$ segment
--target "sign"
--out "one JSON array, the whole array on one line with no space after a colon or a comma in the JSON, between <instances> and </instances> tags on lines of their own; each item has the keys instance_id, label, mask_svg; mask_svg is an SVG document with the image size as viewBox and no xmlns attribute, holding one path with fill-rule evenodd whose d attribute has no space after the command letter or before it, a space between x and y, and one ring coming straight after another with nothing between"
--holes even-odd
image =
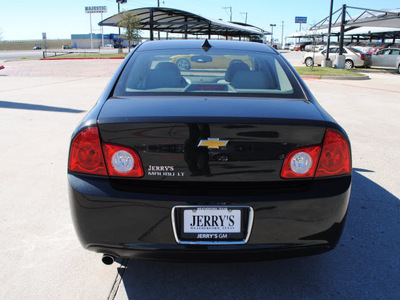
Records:
<instances>
[{"instance_id":1,"label":"sign","mask_svg":"<svg viewBox=\"0 0 400 300\"><path fill-rule=\"evenodd\" d=\"M88 6L90 7L85 7L85 13L107 13L107 6Z\"/></svg>"},{"instance_id":2,"label":"sign","mask_svg":"<svg viewBox=\"0 0 400 300\"><path fill-rule=\"evenodd\" d=\"M307 17L295 17L295 23L302 23L306 24L307 22Z\"/></svg>"},{"instance_id":3,"label":"sign","mask_svg":"<svg viewBox=\"0 0 400 300\"><path fill-rule=\"evenodd\" d=\"M44 40L48 39L47 38L46 32L43 32L42 35L42 39Z\"/></svg>"}]
</instances>

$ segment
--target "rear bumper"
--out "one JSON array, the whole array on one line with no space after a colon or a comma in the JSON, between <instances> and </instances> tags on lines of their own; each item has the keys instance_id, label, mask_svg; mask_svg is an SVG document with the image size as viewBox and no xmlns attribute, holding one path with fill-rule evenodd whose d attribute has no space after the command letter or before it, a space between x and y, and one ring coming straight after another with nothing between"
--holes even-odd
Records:
<instances>
[{"instance_id":1,"label":"rear bumper","mask_svg":"<svg viewBox=\"0 0 400 300\"><path fill-rule=\"evenodd\" d=\"M93 177L73 174L69 174L70 205L76 231L83 247L96 252L105 253L120 257L127 257L175 260L254 260L314 254L330 250L335 247L341 235L348 206L351 184L351 175L334 179L315 180L304 189L297 191L290 190L286 191L247 195L212 196L184 195L171 192L167 194L120 191L113 188L107 178ZM250 236L247 243L243 245L188 245L178 244L175 238L171 213L172 208L178 205L229 205L250 206L254 211L254 218Z\"/></svg>"}]
</instances>

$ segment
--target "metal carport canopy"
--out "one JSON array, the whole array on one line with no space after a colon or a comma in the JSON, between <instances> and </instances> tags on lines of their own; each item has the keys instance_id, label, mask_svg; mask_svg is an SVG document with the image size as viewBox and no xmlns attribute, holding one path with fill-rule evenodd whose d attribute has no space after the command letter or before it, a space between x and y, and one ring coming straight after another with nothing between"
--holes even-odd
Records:
<instances>
[{"instance_id":1,"label":"metal carport canopy","mask_svg":"<svg viewBox=\"0 0 400 300\"><path fill-rule=\"evenodd\" d=\"M400 31L400 9L380 10L367 9L348 6L346 9L345 34L346 36L355 35L365 35L377 33L385 33L396 34L397 31ZM293 33L287 37L302 37L323 36L328 34L329 17L327 17L316 24L309 30ZM339 35L340 31L342 9L338 9L332 16L332 24L331 35ZM355 16L351 16L348 12L349 8L358 11L356 12L363 11Z\"/></svg>"},{"instance_id":2,"label":"metal carport canopy","mask_svg":"<svg viewBox=\"0 0 400 300\"><path fill-rule=\"evenodd\" d=\"M176 9L161 7L148 7L129 10L129 11L134 13L139 19L142 27L141 30L150 30L150 40L154 37L153 32L156 31L181 34L185 34L186 39L188 34L197 35L212 35L233 36L237 37L246 36L258 36L260 37L270 33L266 32L259 28L251 25L245 26L219 20L208 18L188 12ZM100 26L109 26L118 27L118 24L121 19L122 12L104 20L99 23Z\"/></svg>"},{"instance_id":3,"label":"metal carport canopy","mask_svg":"<svg viewBox=\"0 0 400 300\"><path fill-rule=\"evenodd\" d=\"M373 27L358 27L349 30L345 32L345 36L360 35L371 35L383 33L393 33L400 32L400 28ZM328 28L323 29L309 30L299 31L291 34L286 37L292 38L313 37L326 36L328 33ZM340 27L336 27L331 29L331 35L340 35Z\"/></svg>"}]
</instances>

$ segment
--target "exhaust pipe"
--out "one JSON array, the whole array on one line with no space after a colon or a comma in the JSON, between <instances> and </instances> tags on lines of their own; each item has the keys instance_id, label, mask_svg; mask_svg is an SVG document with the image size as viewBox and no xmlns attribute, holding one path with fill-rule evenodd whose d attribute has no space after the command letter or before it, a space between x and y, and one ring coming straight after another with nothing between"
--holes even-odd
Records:
<instances>
[{"instance_id":1,"label":"exhaust pipe","mask_svg":"<svg viewBox=\"0 0 400 300\"><path fill-rule=\"evenodd\" d=\"M105 254L103 254L102 261L105 265L110 265L114 263L115 259L115 257L111 255Z\"/></svg>"}]
</instances>

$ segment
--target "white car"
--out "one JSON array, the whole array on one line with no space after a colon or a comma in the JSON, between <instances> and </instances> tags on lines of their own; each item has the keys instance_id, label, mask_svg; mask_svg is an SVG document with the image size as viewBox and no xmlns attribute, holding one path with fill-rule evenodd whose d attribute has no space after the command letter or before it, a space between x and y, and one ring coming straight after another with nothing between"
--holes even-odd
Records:
<instances>
[{"instance_id":1,"label":"white car","mask_svg":"<svg viewBox=\"0 0 400 300\"><path fill-rule=\"evenodd\" d=\"M371 64L371 54L367 54L362 52L357 49L353 48L343 47L343 54L345 57L345 68L350 69L354 67L369 67ZM321 51L316 53L306 53L303 58L303 62L306 66L321 65L326 56L327 48ZM331 61L334 61L339 53L339 47L330 47L329 57Z\"/></svg>"},{"instance_id":2,"label":"white car","mask_svg":"<svg viewBox=\"0 0 400 300\"><path fill-rule=\"evenodd\" d=\"M305 47L305 51L312 52L317 52L323 50L325 47L325 45L320 44L316 45L312 44L310 45L306 45Z\"/></svg>"},{"instance_id":3,"label":"white car","mask_svg":"<svg viewBox=\"0 0 400 300\"><path fill-rule=\"evenodd\" d=\"M372 63L371 67L395 68L397 68L397 66L395 63L398 56L399 58L400 52L400 48L386 48L376 52L376 53L372 55Z\"/></svg>"},{"instance_id":4,"label":"white car","mask_svg":"<svg viewBox=\"0 0 400 300\"><path fill-rule=\"evenodd\" d=\"M290 46L293 44L290 43L285 43L283 49L286 50L290 50Z\"/></svg>"}]
</instances>

